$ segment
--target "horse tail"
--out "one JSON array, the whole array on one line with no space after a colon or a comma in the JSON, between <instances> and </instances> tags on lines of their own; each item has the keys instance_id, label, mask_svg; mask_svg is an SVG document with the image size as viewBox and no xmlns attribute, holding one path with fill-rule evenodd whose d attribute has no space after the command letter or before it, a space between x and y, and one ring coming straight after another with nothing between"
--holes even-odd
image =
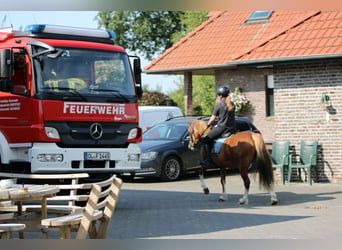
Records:
<instances>
[{"instance_id":1,"label":"horse tail","mask_svg":"<svg viewBox=\"0 0 342 250\"><path fill-rule=\"evenodd\" d=\"M271 157L269 153L266 148L264 141L261 134L257 133L252 133L252 139L253 139L256 151L256 158L254 163L254 167L255 169L259 174L259 184L261 185L269 191L271 188L274 182L274 178L272 164Z\"/></svg>"}]
</instances>

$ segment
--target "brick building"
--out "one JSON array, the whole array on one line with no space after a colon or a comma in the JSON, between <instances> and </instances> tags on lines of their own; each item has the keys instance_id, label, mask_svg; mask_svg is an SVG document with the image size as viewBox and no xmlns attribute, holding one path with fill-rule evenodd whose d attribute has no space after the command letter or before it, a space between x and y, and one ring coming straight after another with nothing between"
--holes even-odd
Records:
<instances>
[{"instance_id":1,"label":"brick building","mask_svg":"<svg viewBox=\"0 0 342 250\"><path fill-rule=\"evenodd\" d=\"M192 108L192 75L214 75L216 86L229 84L231 91L237 86L241 88L251 102L252 108L244 115L250 117L262 133L266 142L289 140L293 149L298 152L301 140L319 140L318 174L313 176L315 182L342 182L342 174L342 99L342 11L221 11L209 13L209 18L192 32L171 47L145 68L145 73L156 74L184 74L184 93L186 113L191 114Z\"/></svg>"}]
</instances>

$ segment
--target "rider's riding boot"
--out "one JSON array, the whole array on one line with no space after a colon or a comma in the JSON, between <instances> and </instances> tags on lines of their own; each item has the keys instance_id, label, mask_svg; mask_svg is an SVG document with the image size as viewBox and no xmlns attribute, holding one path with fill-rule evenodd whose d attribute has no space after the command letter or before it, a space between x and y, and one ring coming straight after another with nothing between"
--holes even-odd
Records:
<instances>
[{"instance_id":1,"label":"rider's riding boot","mask_svg":"<svg viewBox=\"0 0 342 250\"><path fill-rule=\"evenodd\" d=\"M200 165L207 166L205 167L210 167L213 163L211 157L212 143L205 143L204 145L203 143L203 148L205 153L204 158L204 159L200 161Z\"/></svg>"}]
</instances>

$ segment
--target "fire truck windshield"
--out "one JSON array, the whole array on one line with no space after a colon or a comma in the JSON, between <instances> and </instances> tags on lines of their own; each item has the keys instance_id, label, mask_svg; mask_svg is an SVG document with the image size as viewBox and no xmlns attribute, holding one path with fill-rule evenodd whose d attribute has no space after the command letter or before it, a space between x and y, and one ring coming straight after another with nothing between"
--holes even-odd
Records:
<instances>
[{"instance_id":1,"label":"fire truck windshield","mask_svg":"<svg viewBox=\"0 0 342 250\"><path fill-rule=\"evenodd\" d=\"M56 50L63 53L43 53L33 58L34 62L36 85L36 94L40 99L63 100L97 101L118 102L127 102L134 99L135 93L134 82L128 58L126 54L120 52L71 48L56 48ZM39 46L36 51L39 53Z\"/></svg>"}]
</instances>

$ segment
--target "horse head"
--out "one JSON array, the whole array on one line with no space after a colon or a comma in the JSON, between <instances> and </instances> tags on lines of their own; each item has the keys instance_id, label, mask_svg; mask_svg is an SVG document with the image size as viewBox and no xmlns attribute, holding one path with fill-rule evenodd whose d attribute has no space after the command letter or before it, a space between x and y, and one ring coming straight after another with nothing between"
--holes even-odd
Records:
<instances>
[{"instance_id":1,"label":"horse head","mask_svg":"<svg viewBox=\"0 0 342 250\"><path fill-rule=\"evenodd\" d=\"M198 144L199 140L203 137L205 133L210 131L212 129L207 127L207 122L203 120L196 120L194 121L189 123L188 131L190 135L190 140L188 146L188 148L193 151Z\"/></svg>"}]
</instances>

